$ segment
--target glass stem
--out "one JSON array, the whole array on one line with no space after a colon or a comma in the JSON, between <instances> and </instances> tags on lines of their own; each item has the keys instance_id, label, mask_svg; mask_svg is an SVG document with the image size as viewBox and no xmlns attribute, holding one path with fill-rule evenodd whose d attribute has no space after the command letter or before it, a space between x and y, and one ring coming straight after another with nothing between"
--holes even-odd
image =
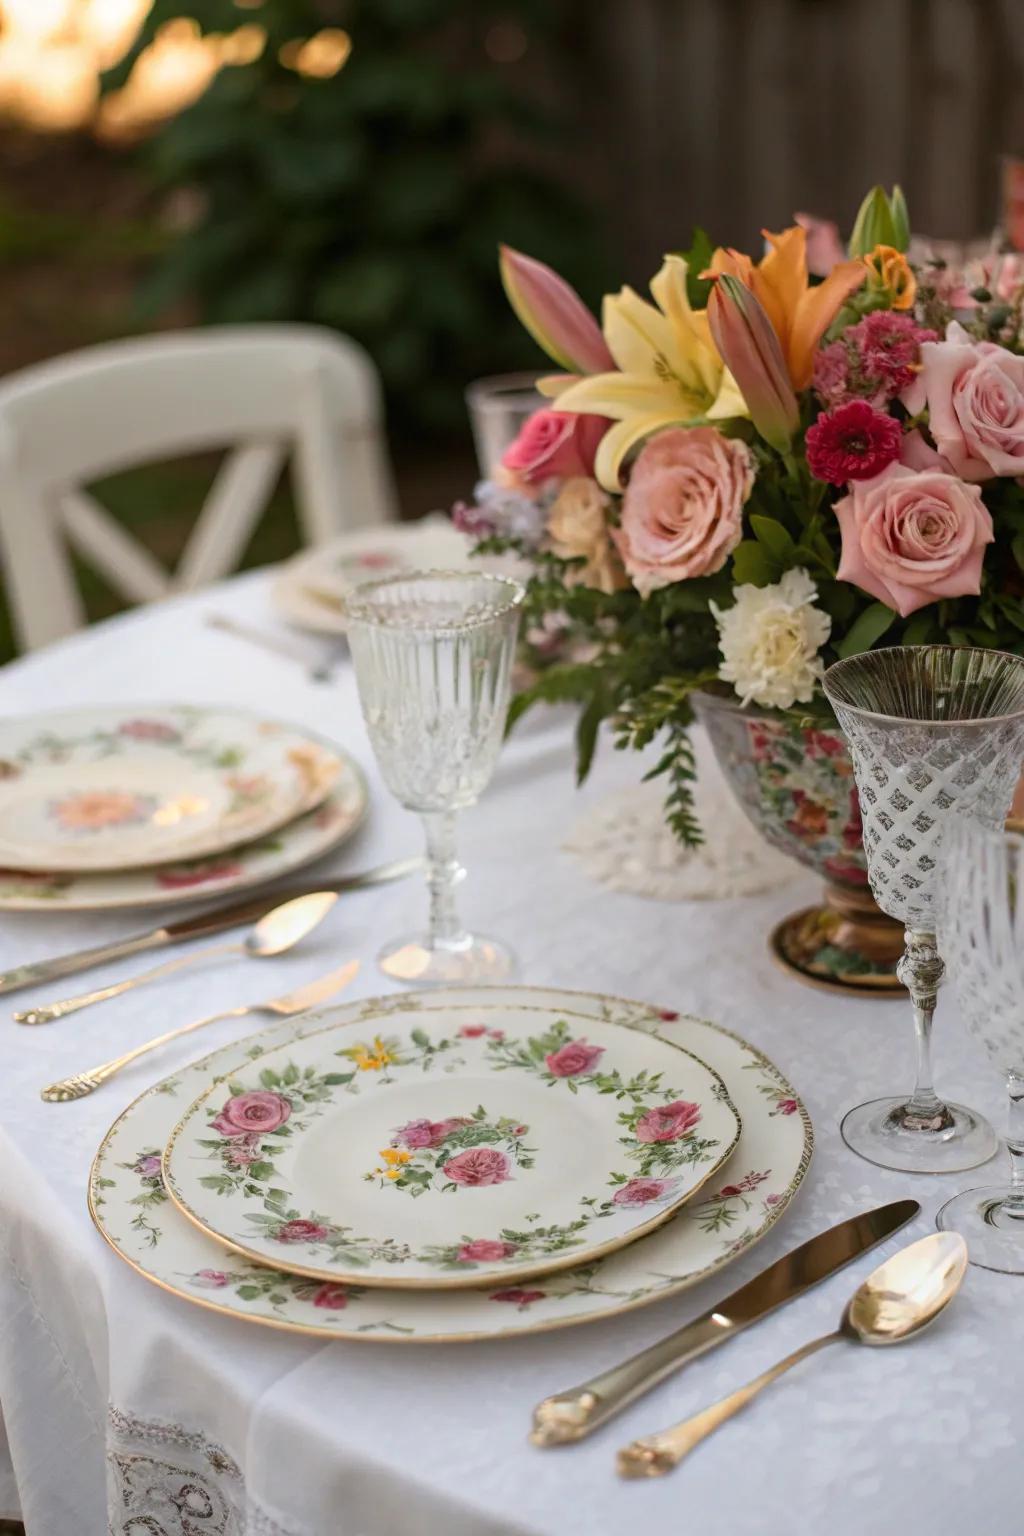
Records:
<instances>
[{"instance_id":1,"label":"glass stem","mask_svg":"<svg viewBox=\"0 0 1024 1536\"><path fill-rule=\"evenodd\" d=\"M455 891L467 873L456 855L455 827L456 813L451 811L421 813L426 839L428 889L430 897L429 944L431 949L458 948L468 938L458 916Z\"/></svg>"},{"instance_id":2,"label":"glass stem","mask_svg":"<svg viewBox=\"0 0 1024 1536\"><path fill-rule=\"evenodd\" d=\"M935 1092L933 1084L931 1037L938 988L943 979L945 968L938 951L935 935L908 929L905 935L905 950L897 968L898 977L908 989L913 1006L917 1049L917 1066L914 1092L901 1112L902 1128L912 1131L935 1131L946 1129L952 1122L948 1111Z\"/></svg>"},{"instance_id":3,"label":"glass stem","mask_svg":"<svg viewBox=\"0 0 1024 1536\"><path fill-rule=\"evenodd\" d=\"M1015 1217L1024 1218L1024 1076L1014 1072L1007 1072L1008 1101L1007 1146L1010 1155L1011 1177L1011 1193L1004 1202L1004 1208Z\"/></svg>"}]
</instances>

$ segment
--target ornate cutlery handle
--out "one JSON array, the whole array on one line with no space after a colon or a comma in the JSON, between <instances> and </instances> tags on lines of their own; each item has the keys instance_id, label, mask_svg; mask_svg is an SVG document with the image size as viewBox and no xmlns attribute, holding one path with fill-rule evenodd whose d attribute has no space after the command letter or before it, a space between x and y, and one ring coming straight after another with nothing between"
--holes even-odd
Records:
<instances>
[{"instance_id":1,"label":"ornate cutlery handle","mask_svg":"<svg viewBox=\"0 0 1024 1536\"><path fill-rule=\"evenodd\" d=\"M14 1012L13 1017L17 1023L31 1026L47 1024L93 1004L115 997L135 988L213 956L239 952L243 947L234 943L209 947L194 954L174 959L119 982L62 1000L50 1005Z\"/></svg>"},{"instance_id":2,"label":"ornate cutlery handle","mask_svg":"<svg viewBox=\"0 0 1024 1536\"><path fill-rule=\"evenodd\" d=\"M244 1016L253 1011L251 1006L241 1006L225 1010L164 1033L114 1059L54 1083L41 1090L40 1095L45 1102L62 1103L85 1097L126 1066L141 1056L177 1038L221 1019Z\"/></svg>"},{"instance_id":3,"label":"ornate cutlery handle","mask_svg":"<svg viewBox=\"0 0 1024 1536\"><path fill-rule=\"evenodd\" d=\"M838 1330L806 1344L752 1381L718 1402L665 1431L634 1441L617 1452L617 1470L621 1476L633 1479L663 1475L677 1466L682 1459L717 1428L740 1411L765 1388L790 1369L822 1348L843 1338L842 1330Z\"/></svg>"},{"instance_id":4,"label":"ornate cutlery handle","mask_svg":"<svg viewBox=\"0 0 1024 1536\"><path fill-rule=\"evenodd\" d=\"M713 1313L683 1327L640 1353L582 1384L544 1400L534 1408L533 1425L529 1438L534 1445L547 1448L581 1440L667 1376L701 1355L737 1329L727 1316Z\"/></svg>"}]
</instances>

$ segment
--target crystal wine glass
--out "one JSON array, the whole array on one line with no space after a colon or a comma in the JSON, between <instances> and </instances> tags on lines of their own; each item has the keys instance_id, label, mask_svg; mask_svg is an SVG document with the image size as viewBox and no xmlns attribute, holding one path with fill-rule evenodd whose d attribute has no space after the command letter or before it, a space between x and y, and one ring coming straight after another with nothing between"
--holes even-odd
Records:
<instances>
[{"instance_id":1,"label":"crystal wine glass","mask_svg":"<svg viewBox=\"0 0 1024 1536\"><path fill-rule=\"evenodd\" d=\"M933 1088L930 1042L936 995L945 970L935 938L940 846L954 808L993 829L1003 826L1024 755L1024 658L988 649L922 646L882 649L847 658L827 669L823 686L850 744L861 807L871 889L881 910L905 924L905 951L897 972L911 994L917 1039L917 1080L912 1096L875 1100L848 1111L842 1123L842 1137L853 1150L875 1164L912 1172L950 1172L974 1167L994 1155L996 1136L982 1116L959 1104L942 1102Z\"/></svg>"},{"instance_id":2,"label":"crystal wine glass","mask_svg":"<svg viewBox=\"0 0 1024 1536\"><path fill-rule=\"evenodd\" d=\"M503 737L523 587L508 578L472 572L426 572L394 576L360 586L346 601L346 623L366 725L385 783L405 807L420 814L426 833L430 909L429 932L391 942L378 956L382 971L394 978L419 984L497 981L510 975L514 958L498 942L467 933L456 914L455 888L465 875L455 852L455 815L476 801L492 775Z\"/></svg>"},{"instance_id":3,"label":"crystal wine glass","mask_svg":"<svg viewBox=\"0 0 1024 1536\"><path fill-rule=\"evenodd\" d=\"M943 894L939 911L939 935L955 984L964 1020L1006 1078L1009 1100L1006 1144L1010 1155L1010 1183L969 1189L944 1204L937 1216L939 1229L960 1232L967 1240L971 1262L999 1271L1024 1275L1024 837L1014 832L990 831L967 817L956 816L946 833L942 863Z\"/></svg>"}]
</instances>

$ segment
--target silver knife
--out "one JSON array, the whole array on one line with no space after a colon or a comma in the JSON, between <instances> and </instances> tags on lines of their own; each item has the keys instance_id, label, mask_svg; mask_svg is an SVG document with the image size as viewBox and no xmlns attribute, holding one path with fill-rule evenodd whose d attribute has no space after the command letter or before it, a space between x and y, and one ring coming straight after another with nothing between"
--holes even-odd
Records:
<instances>
[{"instance_id":1,"label":"silver knife","mask_svg":"<svg viewBox=\"0 0 1024 1536\"><path fill-rule=\"evenodd\" d=\"M819 1283L901 1228L921 1212L917 1200L908 1199L889 1203L839 1223L791 1251L703 1315L647 1349L585 1383L544 1400L535 1408L530 1439L535 1446L548 1447L579 1441L669 1375Z\"/></svg>"},{"instance_id":2,"label":"silver knife","mask_svg":"<svg viewBox=\"0 0 1024 1536\"><path fill-rule=\"evenodd\" d=\"M242 902L209 910L128 938L40 961L20 965L0 974L0 995L9 993L146 951L170 946L183 941L213 934L257 920L277 905L294 897L319 891L347 892L406 877L422 868L425 861L421 856L376 867L356 874L285 890L265 891Z\"/></svg>"}]
</instances>

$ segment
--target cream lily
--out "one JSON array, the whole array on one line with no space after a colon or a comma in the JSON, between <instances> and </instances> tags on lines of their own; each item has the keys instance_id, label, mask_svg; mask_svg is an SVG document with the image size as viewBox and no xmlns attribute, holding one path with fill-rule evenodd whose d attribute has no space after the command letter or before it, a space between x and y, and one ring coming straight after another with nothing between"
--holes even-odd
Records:
<instances>
[{"instance_id":1,"label":"cream lily","mask_svg":"<svg viewBox=\"0 0 1024 1536\"><path fill-rule=\"evenodd\" d=\"M685 260L669 255L650 285L655 304L648 303L628 287L605 298L602 317L604 338L619 370L580 378L563 376L540 381L544 393L557 397L559 410L603 415L615 421L598 447L595 468L597 479L608 491L620 491L623 460L636 445L662 428L746 416L750 413L734 381L726 370L712 340L706 312L692 310L687 293Z\"/></svg>"}]
</instances>

